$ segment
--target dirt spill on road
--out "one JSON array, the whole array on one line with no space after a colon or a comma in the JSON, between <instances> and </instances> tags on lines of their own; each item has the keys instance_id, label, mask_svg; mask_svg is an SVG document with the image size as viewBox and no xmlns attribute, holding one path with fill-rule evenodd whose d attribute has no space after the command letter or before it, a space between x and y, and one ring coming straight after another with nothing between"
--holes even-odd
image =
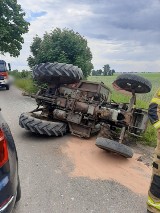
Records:
<instances>
[{"instance_id":1,"label":"dirt spill on road","mask_svg":"<svg viewBox=\"0 0 160 213\"><path fill-rule=\"evenodd\" d=\"M149 168L141 162L136 160L137 157L136 153L132 159L126 159L120 156L102 150L95 146L95 137L89 140L85 140L74 137L68 140L66 146L61 147L63 153L67 155L74 165L74 170L69 174L73 177L88 177L92 179L113 180L125 186L134 192L140 194L146 195L148 190L150 179L151 172L151 168Z\"/></svg>"}]
</instances>

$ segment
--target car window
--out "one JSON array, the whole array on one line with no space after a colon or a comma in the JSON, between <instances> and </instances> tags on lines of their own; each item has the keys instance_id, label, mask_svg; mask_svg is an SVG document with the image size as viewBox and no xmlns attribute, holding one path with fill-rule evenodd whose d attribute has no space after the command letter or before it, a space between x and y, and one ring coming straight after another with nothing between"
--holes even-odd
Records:
<instances>
[{"instance_id":1,"label":"car window","mask_svg":"<svg viewBox=\"0 0 160 213\"><path fill-rule=\"evenodd\" d=\"M6 65L4 64L0 64L0 72L8 71L7 70Z\"/></svg>"}]
</instances>

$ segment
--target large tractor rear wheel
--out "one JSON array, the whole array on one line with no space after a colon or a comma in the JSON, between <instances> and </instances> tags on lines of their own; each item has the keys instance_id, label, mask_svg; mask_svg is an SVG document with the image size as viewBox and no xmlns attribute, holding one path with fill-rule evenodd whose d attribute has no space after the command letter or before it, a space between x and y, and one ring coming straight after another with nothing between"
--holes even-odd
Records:
<instances>
[{"instance_id":1,"label":"large tractor rear wheel","mask_svg":"<svg viewBox=\"0 0 160 213\"><path fill-rule=\"evenodd\" d=\"M54 84L68 84L77 83L83 78L83 74L81 69L71 64L59 63L58 62L52 63L46 62L48 63L42 63L34 67L33 71L33 75L34 79L41 83Z\"/></svg>"},{"instance_id":2,"label":"large tractor rear wheel","mask_svg":"<svg viewBox=\"0 0 160 213\"><path fill-rule=\"evenodd\" d=\"M67 124L63 122L53 121L49 121L44 119L43 117L39 118L35 117L36 116L32 113L22 113L19 119L19 124L21 127L27 129L25 130L30 130L32 132L43 135L54 136L63 136L67 131Z\"/></svg>"}]
</instances>

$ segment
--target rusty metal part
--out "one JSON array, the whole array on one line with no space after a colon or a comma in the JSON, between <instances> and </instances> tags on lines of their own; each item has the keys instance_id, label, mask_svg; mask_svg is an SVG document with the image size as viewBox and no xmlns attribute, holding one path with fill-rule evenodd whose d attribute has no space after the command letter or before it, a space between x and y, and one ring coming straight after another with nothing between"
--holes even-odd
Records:
<instances>
[{"instance_id":1,"label":"rusty metal part","mask_svg":"<svg viewBox=\"0 0 160 213\"><path fill-rule=\"evenodd\" d=\"M96 107L91 105L88 105L88 109L87 114L94 115L96 111Z\"/></svg>"},{"instance_id":2,"label":"rusty metal part","mask_svg":"<svg viewBox=\"0 0 160 213\"><path fill-rule=\"evenodd\" d=\"M37 101L41 100L44 101L48 103L52 103L51 104L54 102L55 104L55 99L50 98L41 96L37 95L39 96L35 95L33 96L31 97L33 97L37 100L35 101L39 100ZM54 97L53 96L53 98L54 98Z\"/></svg>"},{"instance_id":3,"label":"rusty metal part","mask_svg":"<svg viewBox=\"0 0 160 213\"><path fill-rule=\"evenodd\" d=\"M92 131L91 127L90 127L83 125L73 123L69 122L69 125L71 133L72 134L79 137L89 138L91 134L91 129Z\"/></svg>"},{"instance_id":4,"label":"rusty metal part","mask_svg":"<svg viewBox=\"0 0 160 213\"><path fill-rule=\"evenodd\" d=\"M80 124L82 119L82 114L78 113L70 112L69 114L68 112L67 121L72 122L78 124Z\"/></svg>"},{"instance_id":5,"label":"rusty metal part","mask_svg":"<svg viewBox=\"0 0 160 213\"><path fill-rule=\"evenodd\" d=\"M72 111L74 107L75 101L75 99L69 99L67 100L66 109L68 109Z\"/></svg>"},{"instance_id":6,"label":"rusty metal part","mask_svg":"<svg viewBox=\"0 0 160 213\"><path fill-rule=\"evenodd\" d=\"M85 113L85 115L88 111L89 105L85 103L81 102L76 102L75 104L74 111L77 112Z\"/></svg>"},{"instance_id":7,"label":"rusty metal part","mask_svg":"<svg viewBox=\"0 0 160 213\"><path fill-rule=\"evenodd\" d=\"M61 107L65 108L66 106L66 102L67 102L66 98L58 97L56 100L56 104Z\"/></svg>"},{"instance_id":8,"label":"rusty metal part","mask_svg":"<svg viewBox=\"0 0 160 213\"><path fill-rule=\"evenodd\" d=\"M119 143L122 143L125 135L126 129L126 127L122 127L119 139Z\"/></svg>"},{"instance_id":9,"label":"rusty metal part","mask_svg":"<svg viewBox=\"0 0 160 213\"><path fill-rule=\"evenodd\" d=\"M74 88L70 88L66 86L67 87L61 86L59 90L61 95L65 95L63 96L73 98L75 99L78 95L80 92L81 91L78 91Z\"/></svg>"},{"instance_id":10,"label":"rusty metal part","mask_svg":"<svg viewBox=\"0 0 160 213\"><path fill-rule=\"evenodd\" d=\"M124 115L124 119L125 123L129 125L131 122L132 116L133 116L131 112L120 112Z\"/></svg>"},{"instance_id":11,"label":"rusty metal part","mask_svg":"<svg viewBox=\"0 0 160 213\"><path fill-rule=\"evenodd\" d=\"M102 125L101 123L101 128L99 133L98 136L99 137L107 138L112 139L110 127L110 125L108 124L103 123Z\"/></svg>"},{"instance_id":12,"label":"rusty metal part","mask_svg":"<svg viewBox=\"0 0 160 213\"><path fill-rule=\"evenodd\" d=\"M48 118L49 114L49 112L47 108L43 108L41 115L43 117Z\"/></svg>"},{"instance_id":13,"label":"rusty metal part","mask_svg":"<svg viewBox=\"0 0 160 213\"><path fill-rule=\"evenodd\" d=\"M136 97L135 93L132 93L132 96L130 100L129 106L127 111L130 112L131 112L133 108L136 103Z\"/></svg>"},{"instance_id":14,"label":"rusty metal part","mask_svg":"<svg viewBox=\"0 0 160 213\"><path fill-rule=\"evenodd\" d=\"M53 112L54 119L55 118L61 120L66 120L66 115L67 117L66 111L57 109L56 108Z\"/></svg>"},{"instance_id":15,"label":"rusty metal part","mask_svg":"<svg viewBox=\"0 0 160 213\"><path fill-rule=\"evenodd\" d=\"M91 135L94 135L99 133L101 129L101 125L99 124L96 125L95 124L91 131Z\"/></svg>"},{"instance_id":16,"label":"rusty metal part","mask_svg":"<svg viewBox=\"0 0 160 213\"><path fill-rule=\"evenodd\" d=\"M124 118L123 114L121 114L120 110L113 109L107 108L109 109L105 108L104 109L100 109L98 112L100 118L107 120L113 121L116 122L120 120L124 120Z\"/></svg>"},{"instance_id":17,"label":"rusty metal part","mask_svg":"<svg viewBox=\"0 0 160 213\"><path fill-rule=\"evenodd\" d=\"M134 109L132 113L132 118L129 124L129 133L133 135L139 136L140 134L144 133L145 129L147 128L148 120L148 114L146 110L138 109Z\"/></svg>"},{"instance_id":18,"label":"rusty metal part","mask_svg":"<svg viewBox=\"0 0 160 213\"><path fill-rule=\"evenodd\" d=\"M101 83L94 82L88 81L80 81L78 85L77 86L78 89L85 89L87 91L91 91L95 93L95 92L100 93L101 89L104 88L105 90L106 91L110 92L111 94L111 90L105 85L103 85L105 84L101 82ZM106 92L104 93L106 94Z\"/></svg>"},{"instance_id":19,"label":"rusty metal part","mask_svg":"<svg viewBox=\"0 0 160 213\"><path fill-rule=\"evenodd\" d=\"M99 109L97 112L98 117L100 118L107 119L111 119L111 113L109 109Z\"/></svg>"}]
</instances>

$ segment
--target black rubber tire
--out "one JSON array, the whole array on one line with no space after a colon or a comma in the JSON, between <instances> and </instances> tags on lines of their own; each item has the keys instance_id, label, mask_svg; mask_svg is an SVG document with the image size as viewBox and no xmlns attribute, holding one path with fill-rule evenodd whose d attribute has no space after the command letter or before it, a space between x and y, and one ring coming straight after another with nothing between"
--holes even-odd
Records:
<instances>
[{"instance_id":1,"label":"black rubber tire","mask_svg":"<svg viewBox=\"0 0 160 213\"><path fill-rule=\"evenodd\" d=\"M118 76L114 83L119 87L124 90L130 92L134 91L136 93L147 93L151 91L152 87L152 85L150 81L140 76L132 74L123 74Z\"/></svg>"},{"instance_id":2,"label":"black rubber tire","mask_svg":"<svg viewBox=\"0 0 160 213\"><path fill-rule=\"evenodd\" d=\"M125 145L109 139L100 137L96 139L96 146L102 149L106 150L111 151L120 155L121 155L126 158L132 158L133 156L133 152L131 148Z\"/></svg>"},{"instance_id":3,"label":"black rubber tire","mask_svg":"<svg viewBox=\"0 0 160 213\"><path fill-rule=\"evenodd\" d=\"M10 88L10 86L8 85L6 85L6 90L9 90Z\"/></svg>"},{"instance_id":4,"label":"black rubber tire","mask_svg":"<svg viewBox=\"0 0 160 213\"><path fill-rule=\"evenodd\" d=\"M46 62L48 63L42 63L34 67L33 71L33 75L34 79L38 81L38 82L50 84L68 84L77 83L83 78L83 74L81 69L76 66L71 65L73 64L57 63L59 62L52 63Z\"/></svg>"},{"instance_id":5,"label":"black rubber tire","mask_svg":"<svg viewBox=\"0 0 160 213\"><path fill-rule=\"evenodd\" d=\"M21 198L21 188L19 176L18 177L18 182L17 191L16 202L18 202Z\"/></svg>"},{"instance_id":6,"label":"black rubber tire","mask_svg":"<svg viewBox=\"0 0 160 213\"><path fill-rule=\"evenodd\" d=\"M27 129L25 130L30 130L31 132L43 135L54 136L63 136L67 131L67 124L63 122L61 122L55 121L57 122L44 120L43 119L34 117L32 113L22 113L19 119L19 124L21 127Z\"/></svg>"}]
</instances>

